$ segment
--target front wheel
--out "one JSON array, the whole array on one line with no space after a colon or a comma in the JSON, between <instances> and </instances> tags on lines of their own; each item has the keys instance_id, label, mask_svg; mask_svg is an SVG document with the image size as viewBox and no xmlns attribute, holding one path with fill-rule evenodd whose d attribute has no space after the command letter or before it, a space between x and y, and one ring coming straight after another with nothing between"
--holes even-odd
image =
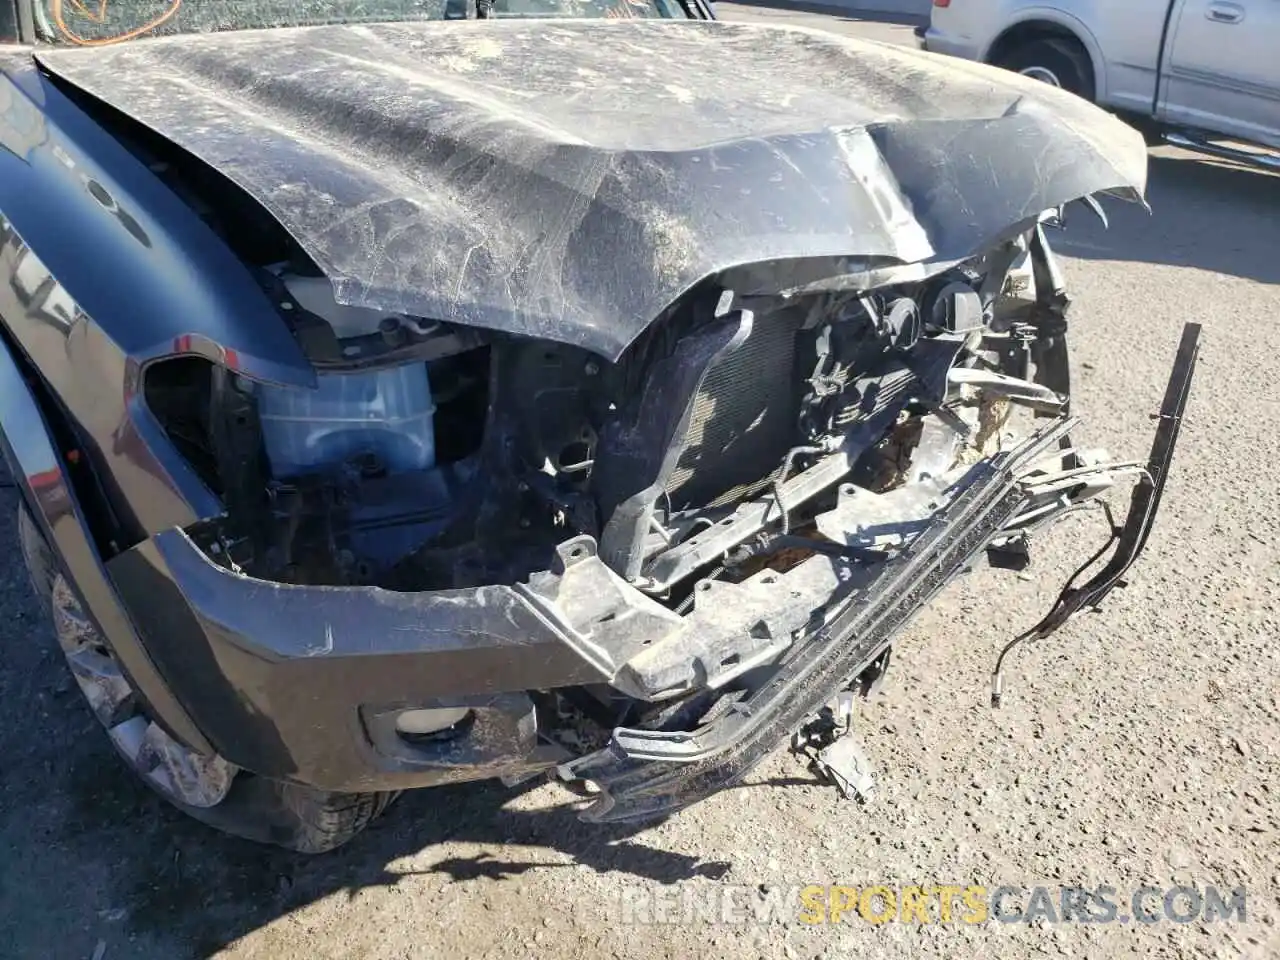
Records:
<instances>
[{"instance_id":1,"label":"front wheel","mask_svg":"<svg viewBox=\"0 0 1280 960\"><path fill-rule=\"evenodd\" d=\"M337 793L266 779L239 769L220 756L200 754L176 740L150 718L93 621L89 618L25 506L19 509L18 526L21 548L35 591L50 604L56 637L73 676L89 706L121 758L150 787L186 814L227 833L305 853L320 853L337 848L355 836L394 799L394 793Z\"/></svg>"},{"instance_id":2,"label":"front wheel","mask_svg":"<svg viewBox=\"0 0 1280 960\"><path fill-rule=\"evenodd\" d=\"M1066 38L1054 37L1031 40L1013 47L995 60L995 65L1063 89L1092 102L1097 98L1092 67L1087 52L1078 42Z\"/></svg>"}]
</instances>

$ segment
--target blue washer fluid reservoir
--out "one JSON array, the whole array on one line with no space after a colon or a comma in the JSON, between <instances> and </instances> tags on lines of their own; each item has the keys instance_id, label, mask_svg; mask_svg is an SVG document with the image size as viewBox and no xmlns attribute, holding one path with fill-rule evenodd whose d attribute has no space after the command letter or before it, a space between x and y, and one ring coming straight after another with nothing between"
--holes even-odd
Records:
<instances>
[{"instance_id":1,"label":"blue washer fluid reservoir","mask_svg":"<svg viewBox=\"0 0 1280 960\"><path fill-rule=\"evenodd\" d=\"M391 473L430 469L435 463L433 417L435 411L426 364L417 362L391 368L351 373L320 373L316 390L257 385L258 399L264 442L274 477L282 478L313 472L365 455L372 455Z\"/></svg>"},{"instance_id":2,"label":"blue washer fluid reservoir","mask_svg":"<svg viewBox=\"0 0 1280 960\"><path fill-rule=\"evenodd\" d=\"M318 387L314 390L255 385L264 442L274 477L281 478L319 471L364 455L372 455L391 473L431 469L435 463L433 417L435 410L426 363L416 362L371 371L318 373ZM375 332L385 312L336 304L331 283L322 277L283 277L291 294L303 307L326 320L340 339Z\"/></svg>"}]
</instances>

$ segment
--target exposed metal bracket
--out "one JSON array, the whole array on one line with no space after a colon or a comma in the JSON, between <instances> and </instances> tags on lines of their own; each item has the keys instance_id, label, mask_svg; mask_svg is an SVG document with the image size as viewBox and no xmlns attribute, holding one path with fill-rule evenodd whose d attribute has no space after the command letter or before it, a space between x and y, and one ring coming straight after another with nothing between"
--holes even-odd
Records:
<instances>
[{"instance_id":1,"label":"exposed metal bracket","mask_svg":"<svg viewBox=\"0 0 1280 960\"><path fill-rule=\"evenodd\" d=\"M983 369L955 367L948 374L949 383L959 386L969 386L979 390L983 390L1046 414L1058 414L1065 411L1068 399L1044 385Z\"/></svg>"},{"instance_id":2,"label":"exposed metal bracket","mask_svg":"<svg viewBox=\"0 0 1280 960\"><path fill-rule=\"evenodd\" d=\"M852 728L856 698L853 691L843 691L833 704L823 709L817 716L793 736L792 751L810 758L810 763L817 773L831 782L845 799L855 799L863 803L869 802L874 796L876 785L869 760ZM817 747L816 754L810 752Z\"/></svg>"}]
</instances>

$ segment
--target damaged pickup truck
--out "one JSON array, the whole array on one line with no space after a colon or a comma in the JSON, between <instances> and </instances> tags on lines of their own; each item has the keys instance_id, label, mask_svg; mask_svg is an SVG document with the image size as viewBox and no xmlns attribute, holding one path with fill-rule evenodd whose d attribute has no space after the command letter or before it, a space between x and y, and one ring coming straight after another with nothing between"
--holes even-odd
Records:
<instances>
[{"instance_id":1,"label":"damaged pickup truck","mask_svg":"<svg viewBox=\"0 0 1280 960\"><path fill-rule=\"evenodd\" d=\"M543 774L580 786L592 822L660 817L738 781L764 755L791 737L847 795L872 786L848 724L853 697L879 684L896 632L945 585L982 559L1021 568L1033 532L1121 486L1133 505L1110 529L1115 554L1025 636L1043 636L1111 590L1145 544L1166 478L1195 363L1198 327L1186 327L1147 461L1112 462L1072 441L1066 291L1046 238L1065 208L1102 213L1096 194L1142 203L1147 159L1140 135L1077 97L996 69L803 29L720 23L697 0L427 0L411 4L112 0L99 11L57 0L0 3L0 164L0 429L21 504L21 546L75 678L119 753L145 781L188 813L229 832L312 852L349 840L401 790L492 777L515 783Z\"/></svg>"}]
</instances>

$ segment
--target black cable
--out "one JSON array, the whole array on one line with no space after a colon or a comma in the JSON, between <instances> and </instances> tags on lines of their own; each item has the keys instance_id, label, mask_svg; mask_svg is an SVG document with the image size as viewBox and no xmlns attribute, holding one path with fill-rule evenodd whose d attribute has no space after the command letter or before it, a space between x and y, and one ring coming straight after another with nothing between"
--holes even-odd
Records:
<instances>
[{"instance_id":1,"label":"black cable","mask_svg":"<svg viewBox=\"0 0 1280 960\"><path fill-rule=\"evenodd\" d=\"M1082 575L1107 553L1119 538L1120 529L1115 522L1110 506L1104 501L1100 502L1109 527L1110 536L1103 546L1074 571L1058 595L1048 614L1028 630L1009 641L1001 651L997 659L992 676L991 706L998 709L1001 705L1003 693L1003 682L1002 673L1004 661L1014 648L1027 640L1039 635L1054 618L1056 612L1063 607L1075 588L1076 583Z\"/></svg>"},{"instance_id":2,"label":"black cable","mask_svg":"<svg viewBox=\"0 0 1280 960\"><path fill-rule=\"evenodd\" d=\"M790 532L789 517L789 510L784 507L782 495L782 485L785 481L796 457L803 455L819 454L825 452L824 448L815 446L798 446L790 450L784 458L780 470L773 480L772 489L774 499L778 510L781 516L781 533L784 537Z\"/></svg>"}]
</instances>

